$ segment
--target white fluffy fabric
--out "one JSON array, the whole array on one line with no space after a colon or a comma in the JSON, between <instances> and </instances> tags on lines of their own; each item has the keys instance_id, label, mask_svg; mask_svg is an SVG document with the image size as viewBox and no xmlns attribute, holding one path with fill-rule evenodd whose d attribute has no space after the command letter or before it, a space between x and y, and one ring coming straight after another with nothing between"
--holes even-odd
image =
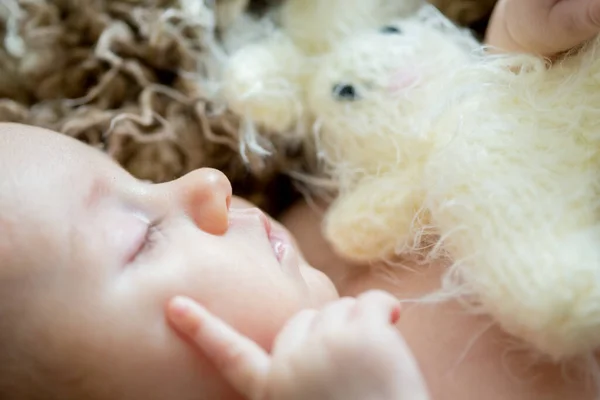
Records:
<instances>
[{"instance_id":1,"label":"white fluffy fabric","mask_svg":"<svg viewBox=\"0 0 600 400\"><path fill-rule=\"evenodd\" d=\"M286 134L306 131L298 128L310 119L305 110L306 85L319 66L319 56L326 54L342 40L360 30L378 27L391 18L405 16L415 12L425 0L286 0L280 8L273 11L271 16L277 23L279 28L265 40L258 40L245 46L235 53L228 62L223 82L223 98L233 111L269 131Z\"/></svg>"},{"instance_id":2,"label":"white fluffy fabric","mask_svg":"<svg viewBox=\"0 0 600 400\"><path fill-rule=\"evenodd\" d=\"M414 250L423 233L435 232L455 264L448 272L447 284L460 284L460 293L471 295L506 330L557 360L591 351L600 347L600 122L600 40L596 40L577 53L550 67L544 60L524 55L488 56L468 34L456 28L430 7L425 7L415 16L393 22L398 32L365 29L350 36L319 61L318 72L309 84L308 101L312 115L319 121L321 149L341 192L326 218L325 234L341 254L362 261L376 260L394 253Z\"/></svg>"}]
</instances>

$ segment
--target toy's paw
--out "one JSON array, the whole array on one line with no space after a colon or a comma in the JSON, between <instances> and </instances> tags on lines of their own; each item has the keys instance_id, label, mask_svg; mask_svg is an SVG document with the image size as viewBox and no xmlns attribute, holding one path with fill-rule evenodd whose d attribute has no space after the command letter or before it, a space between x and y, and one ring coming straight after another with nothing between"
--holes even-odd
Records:
<instances>
[{"instance_id":1,"label":"toy's paw","mask_svg":"<svg viewBox=\"0 0 600 400\"><path fill-rule=\"evenodd\" d=\"M302 91L302 81L305 70L305 58L285 35L279 34L271 37L268 41L247 46L238 51L230 60L225 72L223 84L223 96L230 109L237 114L248 118L264 128L278 132L290 130L303 114Z\"/></svg>"},{"instance_id":2,"label":"toy's paw","mask_svg":"<svg viewBox=\"0 0 600 400\"><path fill-rule=\"evenodd\" d=\"M398 238L395 232L390 232L393 228L386 226L380 215L377 219L369 217L373 212L366 209L356 212L351 204L338 203L332 207L325 221L325 236L332 246L337 254L345 258L360 262L368 262L384 258L393 254L398 242L405 238Z\"/></svg>"},{"instance_id":3,"label":"toy's paw","mask_svg":"<svg viewBox=\"0 0 600 400\"><path fill-rule=\"evenodd\" d=\"M421 196L414 186L402 186L407 182L400 177L378 178L361 184L353 192L342 195L329 209L324 221L324 235L331 244L336 252L343 257L360 262L368 262L381 260L399 253L407 252L412 250L419 233L428 223L428 217L421 207Z\"/></svg>"}]
</instances>

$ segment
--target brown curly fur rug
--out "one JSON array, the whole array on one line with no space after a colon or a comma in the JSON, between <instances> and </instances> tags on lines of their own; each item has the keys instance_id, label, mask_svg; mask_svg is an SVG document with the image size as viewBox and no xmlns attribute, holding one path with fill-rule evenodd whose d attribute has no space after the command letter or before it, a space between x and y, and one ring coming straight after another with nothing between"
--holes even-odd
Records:
<instances>
[{"instance_id":1,"label":"brown curly fur rug","mask_svg":"<svg viewBox=\"0 0 600 400\"><path fill-rule=\"evenodd\" d=\"M286 171L310 170L312 166L301 144L284 143L268 135L259 135L257 142L271 154L266 157L246 149L239 135L240 120L222 105L211 100L211 84L225 51L220 40L220 30L228 17L221 13L236 0L1 0L0 5L0 121L18 122L50 128L105 150L136 177L159 182L172 179L204 165L223 170L233 182L235 193L247 198L274 214L286 207L296 194ZM485 0L434 0L441 10L460 23L482 30L495 1ZM258 17L279 0L250 1L246 12Z\"/></svg>"}]
</instances>

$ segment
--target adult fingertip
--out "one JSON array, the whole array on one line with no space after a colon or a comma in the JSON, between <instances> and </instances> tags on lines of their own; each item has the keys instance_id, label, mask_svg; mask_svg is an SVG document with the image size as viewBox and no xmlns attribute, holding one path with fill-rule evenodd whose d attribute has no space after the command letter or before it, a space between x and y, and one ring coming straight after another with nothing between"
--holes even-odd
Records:
<instances>
[{"instance_id":1,"label":"adult fingertip","mask_svg":"<svg viewBox=\"0 0 600 400\"><path fill-rule=\"evenodd\" d=\"M600 0L593 0L590 4L587 13L588 14L588 18L593 27L596 28L595 33L598 33L598 30L600 30Z\"/></svg>"}]
</instances>

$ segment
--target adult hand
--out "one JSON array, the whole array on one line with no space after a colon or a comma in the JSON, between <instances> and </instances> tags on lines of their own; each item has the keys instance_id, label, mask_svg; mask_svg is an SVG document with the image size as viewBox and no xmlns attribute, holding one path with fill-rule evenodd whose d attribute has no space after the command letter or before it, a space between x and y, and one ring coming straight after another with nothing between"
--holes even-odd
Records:
<instances>
[{"instance_id":1,"label":"adult hand","mask_svg":"<svg viewBox=\"0 0 600 400\"><path fill-rule=\"evenodd\" d=\"M493 13L486 35L486 43L491 46L501 51L514 52L525 52L549 57L576 47L593 38L600 32L600 0L499 0Z\"/></svg>"},{"instance_id":2,"label":"adult hand","mask_svg":"<svg viewBox=\"0 0 600 400\"><path fill-rule=\"evenodd\" d=\"M233 387L250 400L362 400L367 399L388 400L428 400L428 394L416 363L408 347L394 326L400 315L399 303L395 298L380 291L370 291L357 298L343 298L327 305L321 311L305 310L293 317L276 338L271 355L248 338L241 335L200 305L186 298L176 298L168 305L167 314L173 325L207 356Z\"/></svg>"}]
</instances>

